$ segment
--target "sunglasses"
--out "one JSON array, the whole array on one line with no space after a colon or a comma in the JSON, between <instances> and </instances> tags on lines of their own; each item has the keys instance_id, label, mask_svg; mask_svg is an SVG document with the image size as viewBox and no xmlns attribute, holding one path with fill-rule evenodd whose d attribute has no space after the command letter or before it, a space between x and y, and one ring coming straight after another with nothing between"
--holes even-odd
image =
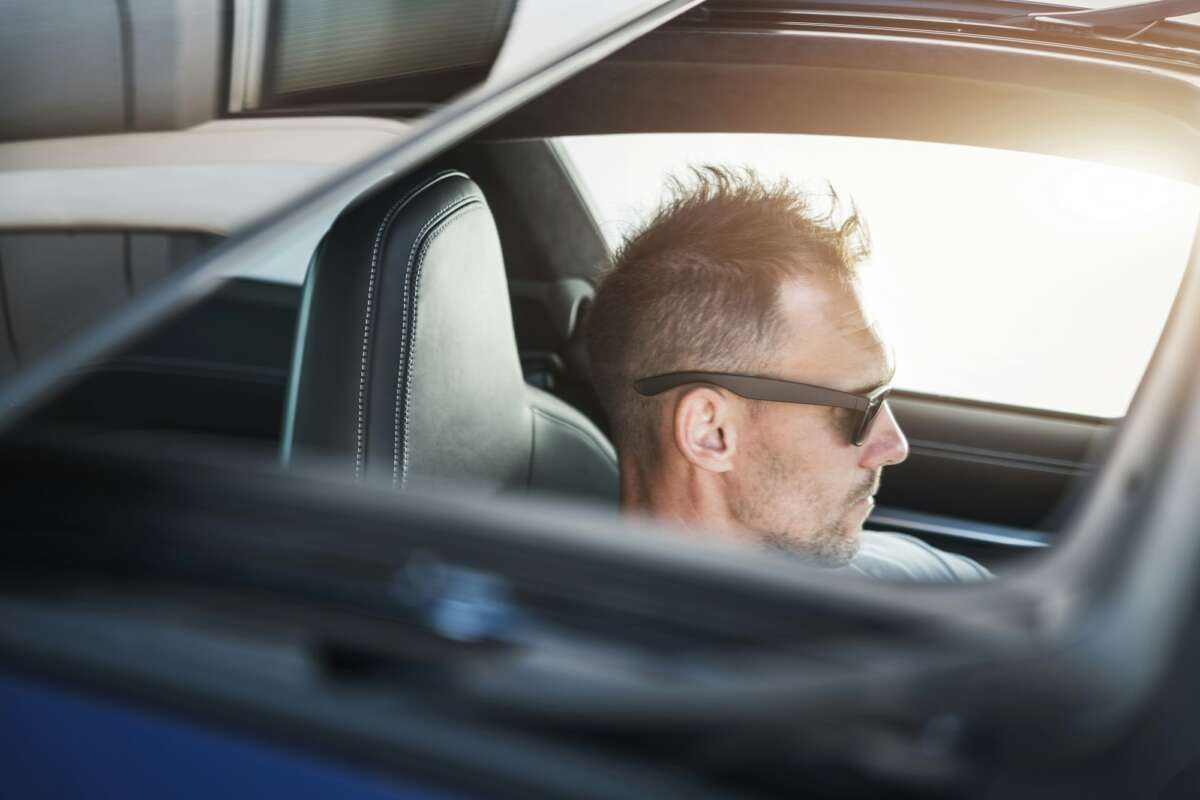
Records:
<instances>
[{"instance_id":1,"label":"sunglasses","mask_svg":"<svg viewBox=\"0 0 1200 800\"><path fill-rule=\"evenodd\" d=\"M869 434L872 425L891 390L891 385L885 385L867 395L859 395L822 387L780 379L724 373L696 371L671 373L637 380L633 384L636 391L643 396L653 396L690 383L709 383L723 388L748 399L825 406L849 409L857 412L851 440L853 445L860 447Z\"/></svg>"}]
</instances>

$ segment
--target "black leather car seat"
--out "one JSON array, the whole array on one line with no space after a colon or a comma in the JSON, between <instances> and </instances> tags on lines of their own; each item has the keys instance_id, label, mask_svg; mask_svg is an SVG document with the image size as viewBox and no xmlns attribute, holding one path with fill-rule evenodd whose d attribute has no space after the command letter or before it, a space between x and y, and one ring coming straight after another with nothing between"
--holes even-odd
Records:
<instances>
[{"instance_id":1,"label":"black leather car seat","mask_svg":"<svg viewBox=\"0 0 1200 800\"><path fill-rule=\"evenodd\" d=\"M363 481L403 488L414 479L451 479L494 490L537 489L617 499L616 454L604 435L583 415L552 395L524 383L514 334L501 248L492 215L479 187L461 172L449 171L375 186L343 211L315 252L307 275L289 386L282 454L285 463L319 462Z\"/></svg>"}]
</instances>

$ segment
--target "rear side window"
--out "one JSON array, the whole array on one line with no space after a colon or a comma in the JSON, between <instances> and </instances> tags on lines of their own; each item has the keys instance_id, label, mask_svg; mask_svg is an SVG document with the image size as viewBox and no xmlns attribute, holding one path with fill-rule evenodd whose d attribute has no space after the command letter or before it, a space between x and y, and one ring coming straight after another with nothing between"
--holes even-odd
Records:
<instances>
[{"instance_id":1,"label":"rear side window","mask_svg":"<svg viewBox=\"0 0 1200 800\"><path fill-rule=\"evenodd\" d=\"M97 318L121 305L136 293L218 242L220 237L202 233L178 231L82 231L47 230L41 231L0 231L0 379Z\"/></svg>"},{"instance_id":2,"label":"rear side window","mask_svg":"<svg viewBox=\"0 0 1200 800\"><path fill-rule=\"evenodd\" d=\"M911 391L1103 418L1123 417L1152 354L1185 269L1200 212L1200 189L1141 172L1063 158L955 145L842 137L746 134L634 134L560 139L608 242L614 249L631 227L641 223L662 198L666 177L706 163L750 167L766 178L784 176L822 193L828 180L844 201L853 199L870 227L874 255L861 271L867 293L897 357L897 387Z\"/></svg>"}]
</instances>

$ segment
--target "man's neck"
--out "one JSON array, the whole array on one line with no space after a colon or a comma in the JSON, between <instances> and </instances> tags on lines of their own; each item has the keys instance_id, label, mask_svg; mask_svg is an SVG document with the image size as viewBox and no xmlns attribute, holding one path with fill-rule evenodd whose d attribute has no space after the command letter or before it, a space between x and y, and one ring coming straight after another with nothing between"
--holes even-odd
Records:
<instances>
[{"instance_id":1,"label":"man's neck","mask_svg":"<svg viewBox=\"0 0 1200 800\"><path fill-rule=\"evenodd\" d=\"M687 465L669 464L653 471L622 458L620 462L620 506L622 511L648 515L668 521L681 523L687 527L713 531L733 531L737 528L719 485L719 477L706 473L702 473Z\"/></svg>"}]
</instances>

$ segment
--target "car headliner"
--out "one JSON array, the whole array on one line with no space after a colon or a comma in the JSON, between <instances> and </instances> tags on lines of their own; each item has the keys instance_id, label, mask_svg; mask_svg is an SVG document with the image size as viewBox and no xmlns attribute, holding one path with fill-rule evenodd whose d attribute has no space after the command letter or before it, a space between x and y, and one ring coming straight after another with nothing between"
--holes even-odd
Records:
<instances>
[{"instance_id":1,"label":"car headliner","mask_svg":"<svg viewBox=\"0 0 1200 800\"><path fill-rule=\"evenodd\" d=\"M395 120L341 117L307 118L219 120L180 131L61 138L0 144L0 227L7 230L35 228L189 230L227 236L257 218L321 183L336 173L401 141L411 126Z\"/></svg>"}]
</instances>

